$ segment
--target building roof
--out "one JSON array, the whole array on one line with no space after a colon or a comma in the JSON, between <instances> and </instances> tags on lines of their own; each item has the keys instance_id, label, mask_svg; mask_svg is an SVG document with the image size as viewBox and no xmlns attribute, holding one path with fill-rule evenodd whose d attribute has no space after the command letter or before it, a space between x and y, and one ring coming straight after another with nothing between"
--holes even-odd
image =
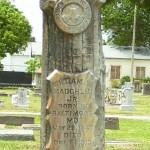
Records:
<instances>
[{"instance_id":1,"label":"building roof","mask_svg":"<svg viewBox=\"0 0 150 150\"><path fill-rule=\"evenodd\" d=\"M124 46L113 46L103 45L104 58L105 57L107 59L131 59L132 55L132 47ZM146 47L137 47L136 49L135 47L134 55L134 59L137 60L150 60L150 48Z\"/></svg>"}]
</instances>

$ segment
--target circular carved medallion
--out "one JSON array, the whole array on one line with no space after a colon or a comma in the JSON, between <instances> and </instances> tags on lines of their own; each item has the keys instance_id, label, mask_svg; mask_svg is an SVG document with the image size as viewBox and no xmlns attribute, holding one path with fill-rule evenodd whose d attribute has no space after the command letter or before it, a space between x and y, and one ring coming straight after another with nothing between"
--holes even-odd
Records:
<instances>
[{"instance_id":1,"label":"circular carved medallion","mask_svg":"<svg viewBox=\"0 0 150 150\"><path fill-rule=\"evenodd\" d=\"M62 31L69 33L79 33L83 31L87 28L90 23L91 19L91 9L87 1L85 0L59 0L56 4L54 8L54 18L57 25Z\"/></svg>"}]
</instances>

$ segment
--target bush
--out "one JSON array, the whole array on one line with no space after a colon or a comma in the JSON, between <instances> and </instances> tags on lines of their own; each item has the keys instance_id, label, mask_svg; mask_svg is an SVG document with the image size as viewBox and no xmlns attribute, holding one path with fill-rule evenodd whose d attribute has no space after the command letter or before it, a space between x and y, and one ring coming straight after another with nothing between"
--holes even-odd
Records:
<instances>
[{"instance_id":1,"label":"bush","mask_svg":"<svg viewBox=\"0 0 150 150\"><path fill-rule=\"evenodd\" d=\"M123 76L120 81L120 84L123 85L126 83L124 82L130 82L130 76Z\"/></svg>"},{"instance_id":2,"label":"bush","mask_svg":"<svg viewBox=\"0 0 150 150\"><path fill-rule=\"evenodd\" d=\"M150 83L150 77L146 77L148 78L145 78L141 81L144 83Z\"/></svg>"},{"instance_id":3,"label":"bush","mask_svg":"<svg viewBox=\"0 0 150 150\"><path fill-rule=\"evenodd\" d=\"M111 80L111 84L112 88L121 88L121 86L119 80L117 80L113 79L115 80Z\"/></svg>"}]
</instances>

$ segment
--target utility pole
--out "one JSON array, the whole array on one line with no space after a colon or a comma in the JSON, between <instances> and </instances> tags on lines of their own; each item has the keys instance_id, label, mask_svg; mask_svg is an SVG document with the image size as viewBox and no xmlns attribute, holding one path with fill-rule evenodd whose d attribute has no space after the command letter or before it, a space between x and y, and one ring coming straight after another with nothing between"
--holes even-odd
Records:
<instances>
[{"instance_id":1,"label":"utility pole","mask_svg":"<svg viewBox=\"0 0 150 150\"><path fill-rule=\"evenodd\" d=\"M135 41L136 27L136 15L137 11L137 7L135 4L134 13L134 18L133 29L133 33L132 46L132 51L131 64L131 78L130 79L132 84L133 84L133 80L134 66L134 55L135 45Z\"/></svg>"}]
</instances>

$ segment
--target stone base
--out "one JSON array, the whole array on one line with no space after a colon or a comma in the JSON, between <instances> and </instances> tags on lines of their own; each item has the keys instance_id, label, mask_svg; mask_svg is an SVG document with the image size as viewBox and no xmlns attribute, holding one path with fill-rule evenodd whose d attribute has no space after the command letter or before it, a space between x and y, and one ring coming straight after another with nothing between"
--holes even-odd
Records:
<instances>
[{"instance_id":1,"label":"stone base","mask_svg":"<svg viewBox=\"0 0 150 150\"><path fill-rule=\"evenodd\" d=\"M119 130L119 118L117 117L105 117L105 129L115 130Z\"/></svg>"},{"instance_id":2,"label":"stone base","mask_svg":"<svg viewBox=\"0 0 150 150\"><path fill-rule=\"evenodd\" d=\"M41 129L40 125L36 124L22 124L22 127L25 129L40 130Z\"/></svg>"},{"instance_id":3,"label":"stone base","mask_svg":"<svg viewBox=\"0 0 150 150\"><path fill-rule=\"evenodd\" d=\"M33 96L37 97L41 97L41 93L34 93Z\"/></svg>"},{"instance_id":4,"label":"stone base","mask_svg":"<svg viewBox=\"0 0 150 150\"><path fill-rule=\"evenodd\" d=\"M0 116L0 124L13 125L19 126L23 124L34 124L34 117L20 116L22 115L18 116Z\"/></svg>"},{"instance_id":5,"label":"stone base","mask_svg":"<svg viewBox=\"0 0 150 150\"><path fill-rule=\"evenodd\" d=\"M9 95L5 92L0 92L0 96L8 97Z\"/></svg>"},{"instance_id":6,"label":"stone base","mask_svg":"<svg viewBox=\"0 0 150 150\"><path fill-rule=\"evenodd\" d=\"M15 140L20 141L33 141L34 139L34 137L33 130L26 130L12 129L2 129L4 130L0 130L0 140L4 140L15 141Z\"/></svg>"},{"instance_id":7,"label":"stone base","mask_svg":"<svg viewBox=\"0 0 150 150\"><path fill-rule=\"evenodd\" d=\"M125 111L131 111L135 110L135 109L134 105L120 105L120 110Z\"/></svg>"},{"instance_id":8,"label":"stone base","mask_svg":"<svg viewBox=\"0 0 150 150\"><path fill-rule=\"evenodd\" d=\"M23 105L16 104L13 106L17 107L22 108L29 108L29 105Z\"/></svg>"}]
</instances>

